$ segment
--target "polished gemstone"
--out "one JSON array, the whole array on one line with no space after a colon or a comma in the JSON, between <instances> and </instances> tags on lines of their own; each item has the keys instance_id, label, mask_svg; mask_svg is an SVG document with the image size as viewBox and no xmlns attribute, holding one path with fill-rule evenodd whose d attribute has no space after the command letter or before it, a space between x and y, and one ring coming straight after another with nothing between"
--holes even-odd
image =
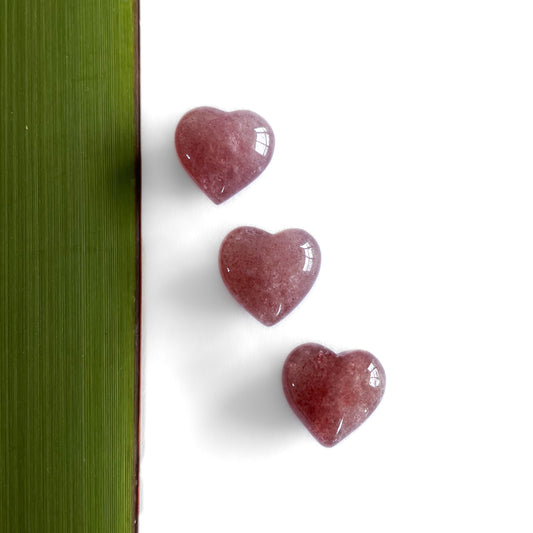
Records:
<instances>
[{"instance_id":1,"label":"polished gemstone","mask_svg":"<svg viewBox=\"0 0 533 533\"><path fill-rule=\"evenodd\" d=\"M239 227L228 234L221 245L219 260L220 271L224 282L230 292L238 302L263 324L270 326L280 321L298 305L311 288L319 272L321 256L319 246L313 237L301 229L288 229L276 234L271 234L260 229L252 227Z\"/></svg>"},{"instance_id":2,"label":"polished gemstone","mask_svg":"<svg viewBox=\"0 0 533 533\"><path fill-rule=\"evenodd\" d=\"M185 114L178 124L175 134L175 146L180 160L187 172L197 184L214 203L220 204L238 192L260 175L270 162L274 148L274 134L268 123L256 113L244 110L229 112L210 107L198 107Z\"/></svg>"},{"instance_id":3,"label":"polished gemstone","mask_svg":"<svg viewBox=\"0 0 533 533\"><path fill-rule=\"evenodd\" d=\"M352 432L370 416L380 402L385 390L385 373L381 364L373 355L365 351L349 351L338 354L319 344L310 343L299 346L290 353L284 365L282 376L283 389L290 405L296 414L311 433L322 445L330 447L338 443Z\"/></svg>"}]
</instances>

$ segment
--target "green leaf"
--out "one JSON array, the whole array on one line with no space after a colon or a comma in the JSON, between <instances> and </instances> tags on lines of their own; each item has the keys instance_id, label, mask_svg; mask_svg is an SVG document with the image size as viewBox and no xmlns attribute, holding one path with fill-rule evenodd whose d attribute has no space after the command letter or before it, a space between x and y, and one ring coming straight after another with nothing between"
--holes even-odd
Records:
<instances>
[{"instance_id":1,"label":"green leaf","mask_svg":"<svg viewBox=\"0 0 533 533\"><path fill-rule=\"evenodd\" d=\"M138 405L139 214L137 64L137 4L131 0L0 0L0 531L5 533L130 532L135 528L136 509Z\"/></svg>"}]
</instances>

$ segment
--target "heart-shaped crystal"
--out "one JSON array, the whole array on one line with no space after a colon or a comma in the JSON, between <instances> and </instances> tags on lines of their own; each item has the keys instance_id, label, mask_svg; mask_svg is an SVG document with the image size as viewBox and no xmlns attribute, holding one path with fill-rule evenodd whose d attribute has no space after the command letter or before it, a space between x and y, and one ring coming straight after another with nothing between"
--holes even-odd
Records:
<instances>
[{"instance_id":1,"label":"heart-shaped crystal","mask_svg":"<svg viewBox=\"0 0 533 533\"><path fill-rule=\"evenodd\" d=\"M243 110L231 112L227 112L211 107L198 107L186 113L179 122L175 134L175 146L180 160L187 172L197 184L214 203L220 204L238 192L260 175L270 162L274 147L274 134L268 123L261 117L255 113Z\"/></svg>"},{"instance_id":2,"label":"heart-shaped crystal","mask_svg":"<svg viewBox=\"0 0 533 533\"><path fill-rule=\"evenodd\" d=\"M376 357L365 351L349 351L338 354L318 344L308 343L299 346L290 353L285 362L282 375L283 388L289 404L299 418L315 438L324 446L331 447L346 437L367 419L379 404L384 393L386 380L384 369Z\"/></svg>"},{"instance_id":3,"label":"heart-shaped crystal","mask_svg":"<svg viewBox=\"0 0 533 533\"><path fill-rule=\"evenodd\" d=\"M300 229L289 229L276 234L271 234L260 229L252 227L239 227L228 234L222 243L219 256L219 267L224 282L230 292L238 302L263 324L270 326L280 321L298 305L311 288L319 272L321 258L319 246L312 236Z\"/></svg>"}]
</instances>

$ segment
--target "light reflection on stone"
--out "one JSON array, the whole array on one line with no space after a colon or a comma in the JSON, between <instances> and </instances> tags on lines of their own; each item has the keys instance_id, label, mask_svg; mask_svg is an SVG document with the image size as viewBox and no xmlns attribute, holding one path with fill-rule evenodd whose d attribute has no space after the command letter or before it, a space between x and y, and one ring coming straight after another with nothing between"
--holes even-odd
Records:
<instances>
[{"instance_id":1,"label":"light reflection on stone","mask_svg":"<svg viewBox=\"0 0 533 533\"><path fill-rule=\"evenodd\" d=\"M367 369L370 373L369 384L373 387L378 387L380 383L379 374L379 370L375 367L373 363L371 363Z\"/></svg>"},{"instance_id":2,"label":"light reflection on stone","mask_svg":"<svg viewBox=\"0 0 533 533\"><path fill-rule=\"evenodd\" d=\"M256 133L255 151L264 157L268 154L270 143L270 135L268 132L267 128L263 127L259 127L254 129Z\"/></svg>"}]
</instances>

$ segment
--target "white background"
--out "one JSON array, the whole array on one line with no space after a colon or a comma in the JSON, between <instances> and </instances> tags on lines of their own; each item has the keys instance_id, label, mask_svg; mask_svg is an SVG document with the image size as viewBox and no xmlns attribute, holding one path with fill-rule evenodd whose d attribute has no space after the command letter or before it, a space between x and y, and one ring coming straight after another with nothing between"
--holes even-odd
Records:
<instances>
[{"instance_id":1,"label":"white background","mask_svg":"<svg viewBox=\"0 0 533 533\"><path fill-rule=\"evenodd\" d=\"M142 446L140 532L313 532L342 530L371 532L532 531L533 471L533 386L533 212L530 186L533 176L533 4L529 1L461 0L285 1L146 0L141 2L143 207ZM364 425L333 449L322 448L294 416L283 396L279 375L286 355L302 342L319 342L336 351L363 348L377 355L387 372L387 389L381 405ZM254 225L271 232L297 226L311 233L321 245L323 264L317 283L301 305L279 325L267 329L239 307L226 290L218 273L217 256L222 237L239 225ZM264 116L274 129L277 144L270 166L251 186L217 207L188 179L175 154L172 135L179 118L190 109L204 104L227 110L250 109Z\"/></svg>"}]
</instances>

